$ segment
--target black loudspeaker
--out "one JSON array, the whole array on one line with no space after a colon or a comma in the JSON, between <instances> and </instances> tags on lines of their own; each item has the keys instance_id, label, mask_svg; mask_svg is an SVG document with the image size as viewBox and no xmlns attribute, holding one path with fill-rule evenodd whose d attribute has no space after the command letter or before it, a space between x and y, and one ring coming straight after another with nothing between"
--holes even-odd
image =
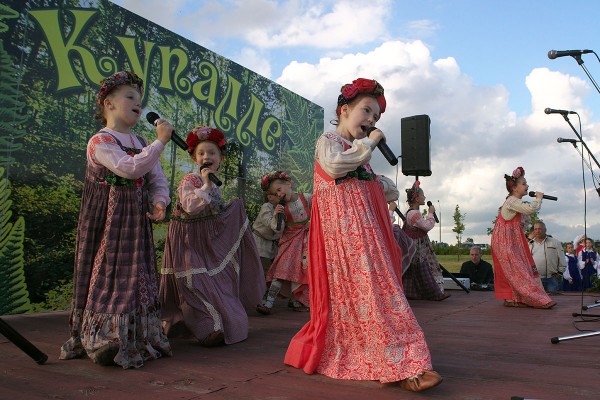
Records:
<instances>
[{"instance_id":1,"label":"black loudspeaker","mask_svg":"<svg viewBox=\"0 0 600 400\"><path fill-rule=\"evenodd\" d=\"M428 115L414 115L416 116L406 117L401 119L401 146L402 174L409 176L428 176L432 175L430 161L430 119Z\"/></svg>"}]
</instances>

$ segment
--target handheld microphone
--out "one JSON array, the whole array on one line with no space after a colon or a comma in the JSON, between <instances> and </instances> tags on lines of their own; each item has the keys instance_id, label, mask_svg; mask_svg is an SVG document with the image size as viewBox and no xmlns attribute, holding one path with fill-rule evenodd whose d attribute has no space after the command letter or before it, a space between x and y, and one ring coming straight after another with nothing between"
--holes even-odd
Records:
<instances>
[{"instance_id":1,"label":"handheld microphone","mask_svg":"<svg viewBox=\"0 0 600 400\"><path fill-rule=\"evenodd\" d=\"M176 134L175 130L174 129L171 135L171 140L178 146L182 149L187 151L188 147L188 146L185 140L184 140ZM155 125L156 121L160 118L158 114L154 112L148 112L146 116L148 122L152 124L153 125Z\"/></svg>"},{"instance_id":2,"label":"handheld microphone","mask_svg":"<svg viewBox=\"0 0 600 400\"><path fill-rule=\"evenodd\" d=\"M557 142L560 143L566 142L575 144L580 141L578 140L572 139L568 139L560 137L558 139L557 137Z\"/></svg>"},{"instance_id":3,"label":"handheld microphone","mask_svg":"<svg viewBox=\"0 0 600 400\"><path fill-rule=\"evenodd\" d=\"M377 147L389 163L393 166L397 165L398 161L397 157L396 157L392 151L386 143L385 139L382 139L378 142ZM370 127L367 131L367 136L374 130L379 128L374 127Z\"/></svg>"},{"instance_id":4,"label":"handheld microphone","mask_svg":"<svg viewBox=\"0 0 600 400\"><path fill-rule=\"evenodd\" d=\"M563 51L551 50L548 53L548 58L551 59L555 59L559 57L568 56L578 56L584 54L593 53L593 50L589 50L585 49L587 50L567 50Z\"/></svg>"},{"instance_id":5,"label":"handheld microphone","mask_svg":"<svg viewBox=\"0 0 600 400\"><path fill-rule=\"evenodd\" d=\"M435 222L438 223L439 223L439 220L436 213L434 212L433 214ZM428 201L427 204L428 207L431 207L432 206L432 202L430 201Z\"/></svg>"},{"instance_id":6,"label":"handheld microphone","mask_svg":"<svg viewBox=\"0 0 600 400\"><path fill-rule=\"evenodd\" d=\"M557 197L544 194L543 196L543 200L544 199L555 201L557 200ZM530 197L536 197L536 192L532 191L531 191L528 193Z\"/></svg>"},{"instance_id":7,"label":"handheld microphone","mask_svg":"<svg viewBox=\"0 0 600 400\"><path fill-rule=\"evenodd\" d=\"M284 221L285 216L284 213L279 213L277 217L277 231L280 231ZM284 196L279 202L279 205L284 206L285 206L286 203L285 198Z\"/></svg>"},{"instance_id":8,"label":"handheld microphone","mask_svg":"<svg viewBox=\"0 0 600 400\"><path fill-rule=\"evenodd\" d=\"M222 185L222 183L214 173L210 172L208 175L209 180L215 184L215 185L220 186ZM206 163L200 167L200 171L201 171L206 168L208 168L210 164L206 164Z\"/></svg>"},{"instance_id":9,"label":"handheld microphone","mask_svg":"<svg viewBox=\"0 0 600 400\"><path fill-rule=\"evenodd\" d=\"M572 114L578 114L574 111L563 110L557 109L547 108L543 111L547 114L559 114L563 115Z\"/></svg>"}]
</instances>

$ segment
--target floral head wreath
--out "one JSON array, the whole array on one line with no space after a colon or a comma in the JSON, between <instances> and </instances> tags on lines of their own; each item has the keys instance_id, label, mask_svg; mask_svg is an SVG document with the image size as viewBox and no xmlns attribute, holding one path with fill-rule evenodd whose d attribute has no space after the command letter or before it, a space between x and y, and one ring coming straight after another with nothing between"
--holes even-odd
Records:
<instances>
[{"instance_id":1,"label":"floral head wreath","mask_svg":"<svg viewBox=\"0 0 600 400\"><path fill-rule=\"evenodd\" d=\"M97 96L98 105L102 105L103 101L114 88L124 85L130 85L135 86L140 93L141 94L143 90L143 80L134 73L129 71L120 71L106 78L100 82L100 89Z\"/></svg>"},{"instance_id":2,"label":"floral head wreath","mask_svg":"<svg viewBox=\"0 0 600 400\"><path fill-rule=\"evenodd\" d=\"M220 130L208 127L209 126L198 126L193 129L189 133L186 139L188 153L193 154L196 147L201 141L212 141L221 149L222 153L226 144L225 136Z\"/></svg>"},{"instance_id":3,"label":"floral head wreath","mask_svg":"<svg viewBox=\"0 0 600 400\"><path fill-rule=\"evenodd\" d=\"M336 111L338 116L341 111L341 106L348 104L360 94L371 95L377 100L380 108L380 114L384 113L386 108L386 101L384 95L384 88L375 80L362 78L358 78L351 83L343 85L341 89L341 93L338 97L337 107Z\"/></svg>"},{"instance_id":4,"label":"floral head wreath","mask_svg":"<svg viewBox=\"0 0 600 400\"><path fill-rule=\"evenodd\" d=\"M262 190L266 192L269 188L271 183L276 180L280 180L291 181L291 179L287 174L286 172L277 170L266 174L261 178L261 186Z\"/></svg>"},{"instance_id":5,"label":"floral head wreath","mask_svg":"<svg viewBox=\"0 0 600 400\"><path fill-rule=\"evenodd\" d=\"M516 185L517 181L520 177L524 177L525 173L524 169L520 166L514 170L510 176L506 174L505 173L504 177L511 189Z\"/></svg>"},{"instance_id":6,"label":"floral head wreath","mask_svg":"<svg viewBox=\"0 0 600 400\"><path fill-rule=\"evenodd\" d=\"M407 202L411 202L415 200L418 195L420 188L420 181L416 180L411 188L407 189L406 188L407 198Z\"/></svg>"}]
</instances>

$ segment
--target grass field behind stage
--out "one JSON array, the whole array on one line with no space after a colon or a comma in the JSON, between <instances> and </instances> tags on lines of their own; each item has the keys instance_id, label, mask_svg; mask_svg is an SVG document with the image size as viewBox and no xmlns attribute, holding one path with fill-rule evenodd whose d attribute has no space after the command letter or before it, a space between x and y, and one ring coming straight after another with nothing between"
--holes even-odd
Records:
<instances>
[{"instance_id":1,"label":"grass field behind stage","mask_svg":"<svg viewBox=\"0 0 600 400\"><path fill-rule=\"evenodd\" d=\"M459 260L456 254L446 255L439 255L435 254L440 264L444 266L449 272L454 273L459 273L461 265L465 262L470 260L470 256L468 255L461 254ZM484 254L482 258L493 266L492 260L490 255L486 255Z\"/></svg>"}]
</instances>

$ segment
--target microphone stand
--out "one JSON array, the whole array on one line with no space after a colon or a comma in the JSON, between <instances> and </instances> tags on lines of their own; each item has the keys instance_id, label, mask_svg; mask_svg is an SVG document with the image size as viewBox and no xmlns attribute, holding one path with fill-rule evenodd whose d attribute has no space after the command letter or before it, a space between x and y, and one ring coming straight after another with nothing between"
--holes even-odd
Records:
<instances>
[{"instance_id":1,"label":"microphone stand","mask_svg":"<svg viewBox=\"0 0 600 400\"><path fill-rule=\"evenodd\" d=\"M600 93L600 89L598 85L593 78L585 66L583 61L581 55L575 55L571 57L573 57L581 67L584 71L598 92Z\"/></svg>"},{"instance_id":2,"label":"microphone stand","mask_svg":"<svg viewBox=\"0 0 600 400\"><path fill-rule=\"evenodd\" d=\"M7 323L0 318L0 333L4 336L40 365L44 364L47 360L48 356L40 350Z\"/></svg>"},{"instance_id":3,"label":"microphone stand","mask_svg":"<svg viewBox=\"0 0 600 400\"><path fill-rule=\"evenodd\" d=\"M571 340L581 338L593 336L600 335L600 331L596 331L594 332L588 332L580 334L564 336L562 337L551 337L551 344L557 344L563 341ZM569 119L567 114L563 114L563 117L569 125L590 156L594 161L597 167L600 168L600 164L591 151L585 142L582 137L572 124ZM581 316L582 317L600 317L600 315L593 314L573 313L572 316L575 317ZM583 62L580 56L574 56L574 58L578 59L578 63L583 66ZM582 307L582 310L586 310L589 308L595 307L595 305L591 306L586 306ZM588 162L588 167L590 168L593 178L594 176L594 172ZM598 87L596 84L590 76L590 78L594 84L594 85L598 91ZM584 160L583 153L578 151L581 155ZM600 194L600 190L598 193Z\"/></svg>"}]
</instances>

